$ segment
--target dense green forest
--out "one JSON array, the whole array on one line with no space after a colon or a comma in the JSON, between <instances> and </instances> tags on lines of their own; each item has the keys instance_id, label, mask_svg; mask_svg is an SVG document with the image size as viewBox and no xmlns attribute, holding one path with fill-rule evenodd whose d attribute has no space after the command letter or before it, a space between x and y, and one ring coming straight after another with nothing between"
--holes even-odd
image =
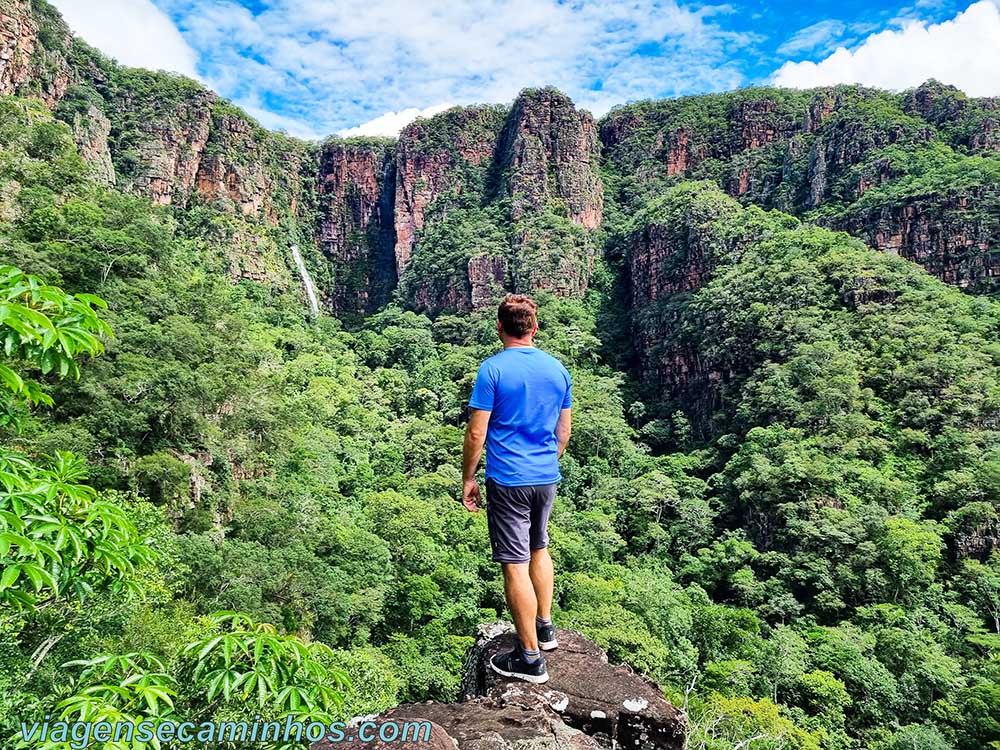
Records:
<instances>
[{"instance_id":1,"label":"dense green forest","mask_svg":"<svg viewBox=\"0 0 1000 750\"><path fill-rule=\"evenodd\" d=\"M899 161L898 179L856 197L848 190L875 157L837 176L836 199L819 208L791 192L796 177L735 199L721 190L732 162L707 161L697 174L647 181L643 144L612 148L602 164L604 222L590 233L569 221L566 203L551 198L535 215L518 216L487 166L464 177L490 197L445 195L390 303L363 317L311 316L290 261L276 251L266 260L289 268L233 276L233 252L251 242L273 249L304 240L293 218L256 225L217 201L161 205L101 178L79 152L74 124L93 92L81 88L53 111L34 98L4 97L0 107L0 742L17 748L20 723L46 715L97 719L349 718L409 701L457 697L463 658L479 625L505 616L500 568L490 562L486 520L458 504L465 406L479 362L497 350L493 306L433 305L462 283L474 253L507 258L515 285L535 292L541 306L538 345L562 359L574 377L574 426L551 528L558 625L583 631L617 660L655 678L691 719L690 747L704 750L979 750L1000 744L1000 308L991 297L960 292L911 262L810 222L954 187L959 175L993 205L1000 157L964 153L981 112L941 122L941 142L920 148L923 127L880 99L850 105L900 124L900 137L877 157ZM633 305L625 281L639 247L670 246L661 277L699 282ZM179 98L197 95L175 79L107 69L107 89L170 85ZM710 139L722 98L667 104ZM116 118L111 131L117 172L128 176L140 125ZM634 138L653 141L663 109L647 103L610 116L649 116ZM671 363L699 362L695 375L679 379ZM321 280L316 251L307 247L307 263ZM805 106L806 94L787 94L787 107Z\"/></svg>"}]
</instances>

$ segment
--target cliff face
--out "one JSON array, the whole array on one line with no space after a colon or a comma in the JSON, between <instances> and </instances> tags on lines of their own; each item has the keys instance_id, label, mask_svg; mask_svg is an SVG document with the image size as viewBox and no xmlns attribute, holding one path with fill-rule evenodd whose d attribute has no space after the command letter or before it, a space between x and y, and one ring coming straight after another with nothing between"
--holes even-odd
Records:
<instances>
[{"instance_id":1,"label":"cliff face","mask_svg":"<svg viewBox=\"0 0 1000 750\"><path fill-rule=\"evenodd\" d=\"M332 285L328 285L324 296L327 306L336 314L360 314L372 311L386 302L395 286L396 268L394 249L393 207L395 180L394 155L390 143L365 143L331 142L321 148L316 189L319 209L318 240L320 248L331 267Z\"/></svg>"},{"instance_id":2,"label":"cliff face","mask_svg":"<svg viewBox=\"0 0 1000 750\"><path fill-rule=\"evenodd\" d=\"M345 746L354 750L378 747L411 747L418 745L438 750L609 750L613 748L634 748L638 750L682 750L688 725L685 714L666 701L660 687L626 667L609 665L607 655L591 641L573 631L559 630L559 649L546 654L549 682L540 686L501 677L488 667L490 656L513 647L516 639L509 624L499 623L481 627L477 641L467 656L463 700L448 704L437 703L405 704L374 717L363 718L374 723L374 736L379 737L378 727L391 721L401 726L410 722L429 722L430 735L415 743L411 734L390 742L376 739L369 743L352 737ZM321 741L312 745L312 750L331 750L344 744ZM385 736L397 734L389 726Z\"/></svg>"},{"instance_id":3,"label":"cliff face","mask_svg":"<svg viewBox=\"0 0 1000 750\"><path fill-rule=\"evenodd\" d=\"M111 129L111 123L103 111L90 104L85 110L74 113L70 125L81 156L92 166L95 176L102 182L111 185L116 184L116 175L109 144Z\"/></svg>"},{"instance_id":4,"label":"cliff face","mask_svg":"<svg viewBox=\"0 0 1000 750\"><path fill-rule=\"evenodd\" d=\"M548 290L558 295L579 296L587 289L593 262L593 248L588 232L600 224L603 211L603 190L598 171L599 142L592 116L576 109L568 97L552 89L523 91L509 111L494 107L457 108L404 128L396 148L395 241L396 264L405 300L423 312L466 311L492 303L504 288L516 291ZM428 231L430 222L440 231Z\"/></svg>"},{"instance_id":5,"label":"cliff face","mask_svg":"<svg viewBox=\"0 0 1000 750\"><path fill-rule=\"evenodd\" d=\"M396 274L402 275L408 264L418 235L423 228L428 210L433 208L443 214L464 192L477 196L483 194L488 169L492 163L505 111L502 107L483 106L479 107L455 108L428 120L419 120L405 127L400 134L395 156L396 175L394 205Z\"/></svg>"},{"instance_id":6,"label":"cliff face","mask_svg":"<svg viewBox=\"0 0 1000 750\"><path fill-rule=\"evenodd\" d=\"M636 104L613 111L602 124L601 135L606 159L619 173L638 183L673 183L684 178L708 178L742 201L779 209L848 231L879 249L913 259L944 280L978 290L993 288L996 271L988 250L996 246L999 221L986 217L1000 190L995 178L988 175L969 182L980 170L975 163L955 170L964 178L948 186L918 187L923 174L948 160L955 161L977 153L995 153L1000 146L1000 106L995 99L973 99L950 87L931 81L903 96L856 86L841 86L802 92L774 89L747 90L728 95ZM903 185L910 195L891 189L877 199L861 200L869 190L884 185Z\"/></svg>"},{"instance_id":7,"label":"cliff face","mask_svg":"<svg viewBox=\"0 0 1000 750\"><path fill-rule=\"evenodd\" d=\"M34 96L42 100L51 107L61 99L73 78L73 72L65 56L72 42L69 30L59 15L50 8L33 8L30 0L0 0L0 95L20 94ZM43 44L40 35L44 35L47 43Z\"/></svg>"},{"instance_id":8,"label":"cliff face","mask_svg":"<svg viewBox=\"0 0 1000 750\"><path fill-rule=\"evenodd\" d=\"M304 188L301 173L309 152L304 145L286 137L266 131L240 111L225 105L216 104L213 110L207 138L201 151L195 178L195 191L201 200L218 203L223 209L275 225L285 216L295 216L298 212L301 192ZM198 153L198 141L191 144L191 152Z\"/></svg>"},{"instance_id":9,"label":"cliff face","mask_svg":"<svg viewBox=\"0 0 1000 750\"><path fill-rule=\"evenodd\" d=\"M597 169L600 154L598 134L593 119L588 113L578 111L566 95L551 89L523 91L514 104L501 138L500 151L503 169L506 175L505 189L512 199L514 219L541 211L553 200L562 202L571 221L590 230L600 226L603 209L603 188Z\"/></svg>"},{"instance_id":10,"label":"cliff face","mask_svg":"<svg viewBox=\"0 0 1000 750\"><path fill-rule=\"evenodd\" d=\"M789 92L766 89L748 89L729 96L715 95L642 103L613 110L602 122L600 136L606 158L617 170L644 180L693 175L697 169L710 160L730 160L748 151L763 149L775 143L786 141L802 128L802 116L808 97L802 92Z\"/></svg>"},{"instance_id":11,"label":"cliff face","mask_svg":"<svg viewBox=\"0 0 1000 750\"><path fill-rule=\"evenodd\" d=\"M544 291L580 297L588 288L595 255L593 231L602 224L607 206L627 211L636 194L653 194L684 179L710 179L743 203L775 208L854 234L879 249L915 260L946 281L977 291L994 290L999 269L991 256L1000 239L1000 185L993 162L960 162L1000 154L1000 99L974 99L934 80L901 95L855 86L841 86L804 91L765 88L629 105L614 110L599 125L555 89L526 89L511 106L464 106L406 126L395 144L307 144L270 132L199 84L180 77L121 68L77 40L51 6L26 0L0 0L0 94L37 96L70 126L81 153L101 179L168 207L204 203L249 223L233 235L232 252L253 256L233 260L233 278L274 279L276 258L287 266L287 244L298 242L317 279L326 308L341 316L367 313L388 301L400 282L402 301L429 314L491 305L501 291ZM650 279L656 279L656 255L664 241L661 228L649 227L642 240L649 248ZM950 159L956 180L932 182L925 175ZM616 173L615 195L606 195L599 167ZM642 251L631 248L633 278L643 273ZM417 255L424 260L407 273Z\"/></svg>"},{"instance_id":12,"label":"cliff face","mask_svg":"<svg viewBox=\"0 0 1000 750\"><path fill-rule=\"evenodd\" d=\"M218 96L192 81L176 76L118 67L71 35L64 21L50 5L23 0L0 0L0 94L39 97L70 125L81 153L102 180L149 197L155 204L185 206L196 192L207 201L226 200L229 207L244 215L277 220L271 199L280 181L274 175L298 173L297 153L301 149L262 129L242 112L222 104ZM275 151L285 152L276 160Z\"/></svg>"},{"instance_id":13,"label":"cliff face","mask_svg":"<svg viewBox=\"0 0 1000 750\"><path fill-rule=\"evenodd\" d=\"M955 195L920 195L908 199L900 205L887 206L861 211L846 218L823 222L832 228L844 230L862 239L871 246L916 262L945 282L973 291L991 291L1000 275L1000 258L993 250L1000 245L1000 198L995 191L979 189Z\"/></svg>"},{"instance_id":14,"label":"cliff face","mask_svg":"<svg viewBox=\"0 0 1000 750\"><path fill-rule=\"evenodd\" d=\"M137 141L128 156L132 164L120 171L119 184L147 197L156 205L185 205L193 190L209 135L212 107L216 98L208 92L194 92L194 97L158 109L151 117L144 118L137 125ZM129 101L118 103L120 108L131 111L134 105Z\"/></svg>"}]
</instances>

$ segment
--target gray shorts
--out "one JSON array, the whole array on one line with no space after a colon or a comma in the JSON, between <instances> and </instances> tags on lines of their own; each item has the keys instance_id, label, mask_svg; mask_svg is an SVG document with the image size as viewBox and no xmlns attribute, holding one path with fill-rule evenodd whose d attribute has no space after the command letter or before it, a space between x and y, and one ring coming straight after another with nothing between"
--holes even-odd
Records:
<instances>
[{"instance_id":1,"label":"gray shorts","mask_svg":"<svg viewBox=\"0 0 1000 750\"><path fill-rule=\"evenodd\" d=\"M503 487L490 478L486 480L487 517L494 562L504 563L526 563L530 561L530 551L547 547L549 542L547 526L556 492L557 484Z\"/></svg>"}]
</instances>

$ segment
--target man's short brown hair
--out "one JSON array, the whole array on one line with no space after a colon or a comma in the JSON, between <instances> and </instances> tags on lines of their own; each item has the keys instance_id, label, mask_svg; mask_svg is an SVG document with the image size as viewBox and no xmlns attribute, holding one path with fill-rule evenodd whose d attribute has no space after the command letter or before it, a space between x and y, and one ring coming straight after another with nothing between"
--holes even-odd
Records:
<instances>
[{"instance_id":1,"label":"man's short brown hair","mask_svg":"<svg viewBox=\"0 0 1000 750\"><path fill-rule=\"evenodd\" d=\"M529 296L516 294L507 294L499 305L498 312L498 319L505 333L511 336L519 338L529 335L535 328L537 324L537 305Z\"/></svg>"}]
</instances>

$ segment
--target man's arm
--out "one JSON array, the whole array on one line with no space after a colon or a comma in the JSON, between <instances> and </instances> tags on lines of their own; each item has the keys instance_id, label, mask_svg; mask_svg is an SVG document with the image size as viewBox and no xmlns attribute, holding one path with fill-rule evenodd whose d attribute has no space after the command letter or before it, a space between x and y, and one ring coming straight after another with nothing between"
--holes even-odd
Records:
<instances>
[{"instance_id":1,"label":"man's arm","mask_svg":"<svg viewBox=\"0 0 1000 750\"><path fill-rule=\"evenodd\" d=\"M572 408L563 408L560 412L556 428L556 434L558 445L558 457L562 456L570 439L572 424Z\"/></svg>"},{"instance_id":2,"label":"man's arm","mask_svg":"<svg viewBox=\"0 0 1000 750\"><path fill-rule=\"evenodd\" d=\"M463 460L463 493L462 502L469 511L476 512L482 504L480 490L475 477L481 457L486 437L491 411L472 408L464 439Z\"/></svg>"}]
</instances>

